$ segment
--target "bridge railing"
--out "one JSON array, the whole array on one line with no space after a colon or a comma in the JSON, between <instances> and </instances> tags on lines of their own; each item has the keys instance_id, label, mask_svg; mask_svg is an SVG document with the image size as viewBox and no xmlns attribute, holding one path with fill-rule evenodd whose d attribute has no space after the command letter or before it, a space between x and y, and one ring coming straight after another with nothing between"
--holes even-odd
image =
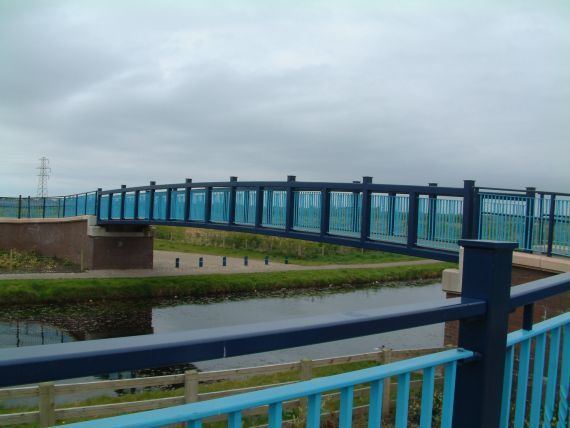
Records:
<instances>
[{"instance_id":1,"label":"bridge railing","mask_svg":"<svg viewBox=\"0 0 570 428\"><path fill-rule=\"evenodd\" d=\"M510 189L492 189L480 188L476 189L477 197L474 204L478 207L476 222L478 229L477 236L481 239L493 239L517 242L521 250L552 255L570 256L570 194L539 191L529 186L525 191L518 191Z\"/></svg>"},{"instance_id":2,"label":"bridge railing","mask_svg":"<svg viewBox=\"0 0 570 428\"><path fill-rule=\"evenodd\" d=\"M472 200L474 181L466 181L463 188L439 187L434 183L427 186L413 186L374 184L371 177L364 177L362 182L335 183L302 182L290 175L286 182L239 182L235 176L227 182L194 183L189 179L180 184L158 185L154 181L147 186L98 191L97 213L99 224L166 224L260 233L375 249L381 249L448 260L457 260L457 239L470 237L474 229L468 222L474 217L464 211L473 209L471 203L464 204L465 197Z\"/></svg>"},{"instance_id":3,"label":"bridge railing","mask_svg":"<svg viewBox=\"0 0 570 428\"><path fill-rule=\"evenodd\" d=\"M521 333L521 346L528 346L522 342L550 331L549 382L554 382L555 397L551 400L553 388L547 384L543 419L552 407L551 402L558 407L559 420L564 424L568 413L564 403L567 397L570 350L568 338L568 315L533 327L533 306L535 302L570 291L570 274L563 274L511 288L512 251L517 244L492 241L463 240L459 243L465 248L461 297L381 309L375 309L305 318L182 332L27 347L0 350L0 387L167 365L242 355L338 340L450 321L459 320L458 348L471 352L453 351L445 356L463 362L456 367L451 418L455 427L495 427L501 420L501 408L505 405L503 383L507 386L511 370L509 364L512 346L520 339L507 338L509 312L520 306L524 307L523 327L530 333ZM366 381L356 375L352 382L371 381L393 373L398 377L414 369L410 366L392 367L375 372ZM350 409L350 382L341 384L335 378L326 388L340 388L345 390L345 408ZM234 423L239 422L239 409L253 404L246 399L234 402L234 408L217 408L234 414ZM416 363L425 368L452 362L433 355ZM555 344L563 333L562 362L553 361ZM185 407L171 410L180 418L188 420L201 416L197 413L184 414ZM316 384L308 384L304 394L315 399L319 392ZM403 398L400 407L401 422L396 426L405 426L406 402ZM518 369L517 383L525 381L524 357ZM402 391L406 390L406 377L402 377ZM516 407L522 405L522 398L516 397ZM266 398L273 403L270 393L265 392ZM344 412L346 422L348 413Z\"/></svg>"},{"instance_id":4,"label":"bridge railing","mask_svg":"<svg viewBox=\"0 0 570 428\"><path fill-rule=\"evenodd\" d=\"M66 217L87 214L97 214L99 224L160 224L189 226L258 233L403 253L445 260L457 260L457 240L473 238L518 242L519 250L554 255L570 256L570 194L539 191L533 188L518 190L475 187L475 181L466 180L463 187L439 187L435 182L427 186L413 186L374 184L371 177L363 177L362 182L340 183L300 182L290 175L285 182L239 182L235 176L227 182L194 183L188 178L185 183L158 185L153 181L147 186L116 189L50 198L0 198L0 217Z\"/></svg>"}]
</instances>

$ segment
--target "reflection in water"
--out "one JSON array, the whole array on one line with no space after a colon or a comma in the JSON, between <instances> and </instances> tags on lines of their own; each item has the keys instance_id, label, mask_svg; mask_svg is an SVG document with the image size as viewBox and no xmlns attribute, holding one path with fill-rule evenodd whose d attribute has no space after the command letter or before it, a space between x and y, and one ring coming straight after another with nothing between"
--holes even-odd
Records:
<instances>
[{"instance_id":1,"label":"reflection in water","mask_svg":"<svg viewBox=\"0 0 570 428\"><path fill-rule=\"evenodd\" d=\"M0 322L0 347L15 347L39 345L68 342L76 340L62 329L41 323L24 321L15 321L13 322Z\"/></svg>"}]
</instances>

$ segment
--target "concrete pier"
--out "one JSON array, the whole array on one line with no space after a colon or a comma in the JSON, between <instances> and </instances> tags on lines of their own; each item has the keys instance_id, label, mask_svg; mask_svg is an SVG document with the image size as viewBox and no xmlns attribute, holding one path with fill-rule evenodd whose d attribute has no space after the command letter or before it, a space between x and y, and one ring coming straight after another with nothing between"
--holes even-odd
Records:
<instances>
[{"instance_id":1,"label":"concrete pier","mask_svg":"<svg viewBox=\"0 0 570 428\"><path fill-rule=\"evenodd\" d=\"M153 234L150 226L127 225L123 226L116 225L104 227L96 225L96 218L92 216L80 216L76 217L40 219L22 219L0 218L0 249L6 250L10 249L28 251L33 251L44 256L56 257L67 260L88 269L153 269Z\"/></svg>"}]
</instances>

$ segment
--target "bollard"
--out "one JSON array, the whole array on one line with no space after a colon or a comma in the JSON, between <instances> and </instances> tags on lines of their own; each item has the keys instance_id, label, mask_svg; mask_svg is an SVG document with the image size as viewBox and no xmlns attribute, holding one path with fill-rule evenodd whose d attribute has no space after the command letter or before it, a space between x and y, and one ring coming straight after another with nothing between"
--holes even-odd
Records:
<instances>
[{"instance_id":1,"label":"bollard","mask_svg":"<svg viewBox=\"0 0 570 428\"><path fill-rule=\"evenodd\" d=\"M175 268L179 268L180 266L180 258L176 257L178 258L175 258Z\"/></svg>"},{"instance_id":2,"label":"bollard","mask_svg":"<svg viewBox=\"0 0 570 428\"><path fill-rule=\"evenodd\" d=\"M222 259L222 266L225 267L227 266L227 260L226 256L223 256Z\"/></svg>"},{"instance_id":3,"label":"bollard","mask_svg":"<svg viewBox=\"0 0 570 428\"><path fill-rule=\"evenodd\" d=\"M199 260L198 265L201 269L203 267L204 263L203 257L200 257Z\"/></svg>"},{"instance_id":4,"label":"bollard","mask_svg":"<svg viewBox=\"0 0 570 428\"><path fill-rule=\"evenodd\" d=\"M265 265L268 265L269 263L269 256L265 256L264 261Z\"/></svg>"},{"instance_id":5,"label":"bollard","mask_svg":"<svg viewBox=\"0 0 570 428\"><path fill-rule=\"evenodd\" d=\"M248 256L244 256L244 266L248 266Z\"/></svg>"},{"instance_id":6,"label":"bollard","mask_svg":"<svg viewBox=\"0 0 570 428\"><path fill-rule=\"evenodd\" d=\"M289 262L288 256L285 256L285 258L284 263L286 264L290 263Z\"/></svg>"}]
</instances>

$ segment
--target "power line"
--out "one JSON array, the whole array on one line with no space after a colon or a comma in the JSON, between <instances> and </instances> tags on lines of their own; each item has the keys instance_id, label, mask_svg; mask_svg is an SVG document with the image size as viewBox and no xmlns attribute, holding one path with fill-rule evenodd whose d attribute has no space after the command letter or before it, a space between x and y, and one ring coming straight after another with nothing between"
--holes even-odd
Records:
<instances>
[{"instance_id":1,"label":"power line","mask_svg":"<svg viewBox=\"0 0 570 428\"><path fill-rule=\"evenodd\" d=\"M48 185L47 185L49 177L50 177L51 169L49 165L49 159L46 157L40 157L40 165L41 166L37 167L38 171L38 178L37 197L44 197L48 196Z\"/></svg>"}]
</instances>

